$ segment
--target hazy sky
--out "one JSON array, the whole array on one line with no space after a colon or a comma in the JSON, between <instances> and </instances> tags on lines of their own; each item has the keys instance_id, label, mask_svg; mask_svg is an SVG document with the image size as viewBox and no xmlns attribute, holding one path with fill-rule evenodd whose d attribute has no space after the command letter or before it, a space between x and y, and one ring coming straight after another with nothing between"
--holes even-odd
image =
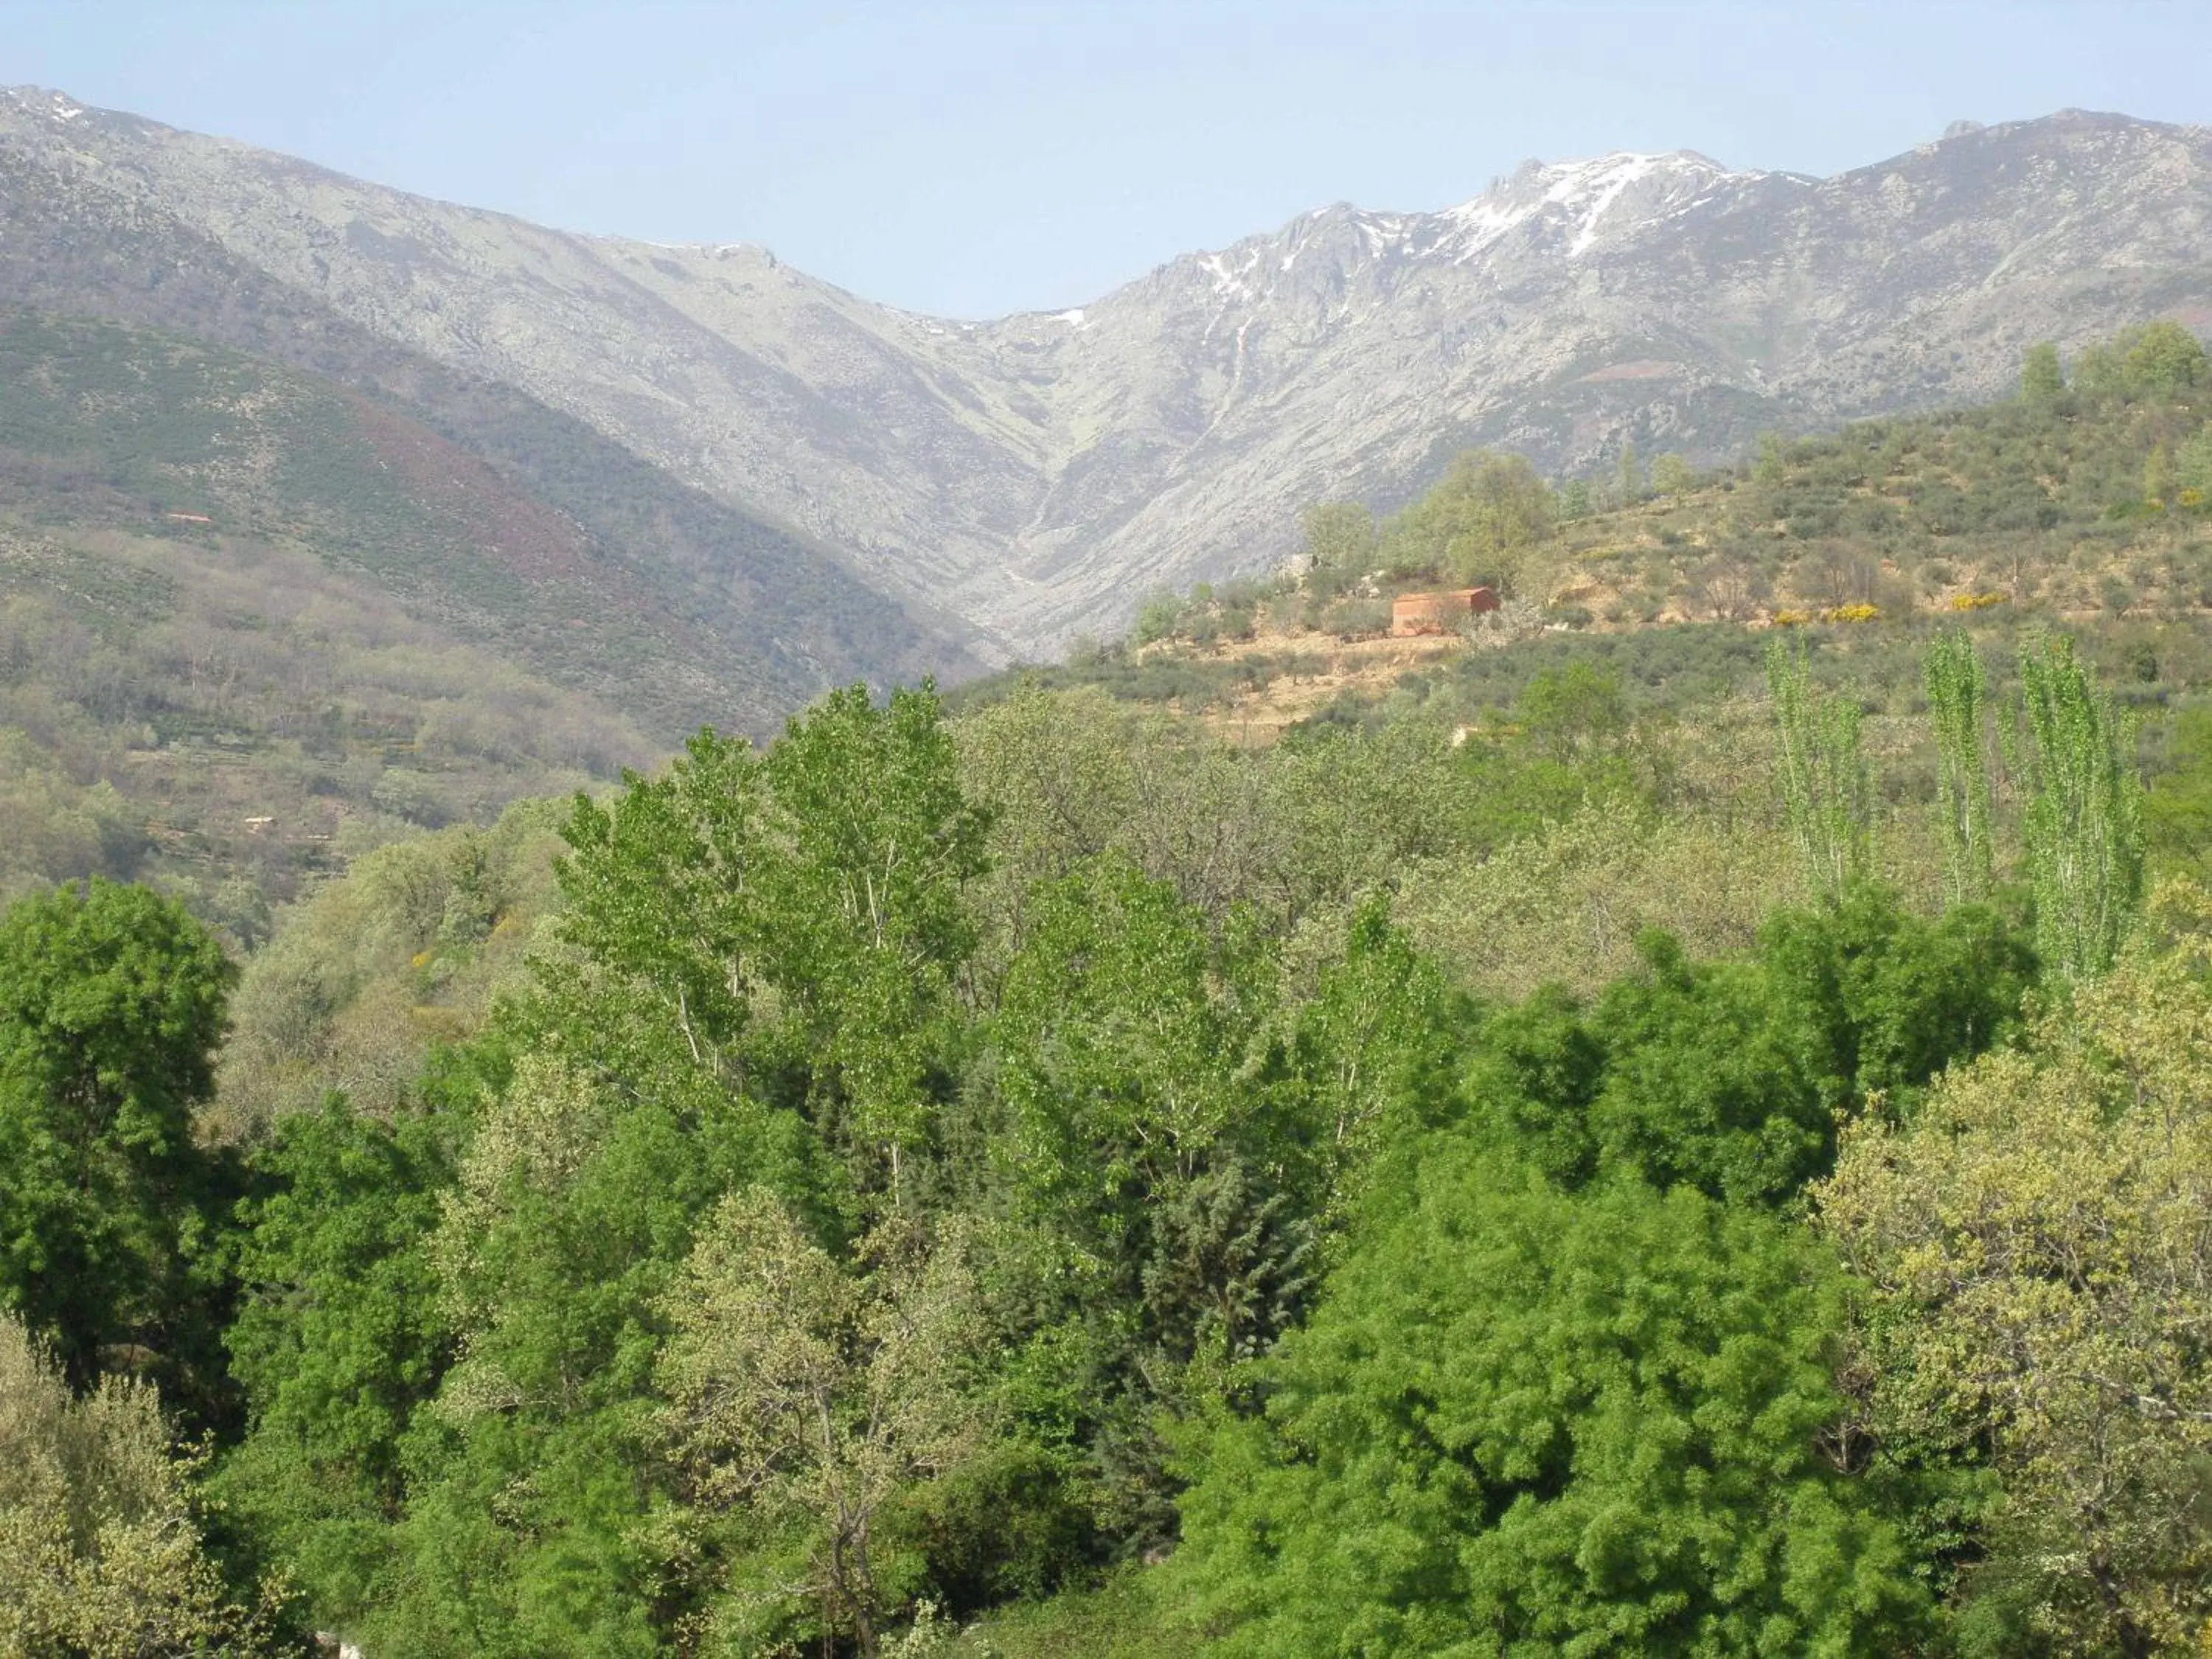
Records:
<instances>
[{"instance_id":1,"label":"hazy sky","mask_svg":"<svg viewBox=\"0 0 2212 1659\"><path fill-rule=\"evenodd\" d=\"M1449 4L1398 0L1194 0L681 3L152 0L0 0L0 82L50 85L94 103L295 154L372 179L568 228L674 241L760 241L799 267L881 301L962 317L1078 304L1184 250L1218 246L1334 200L1420 210L1464 200L1525 158L1689 147L1734 165L1830 173L1896 154L1962 116L1995 123L2077 105L2175 121L2212 121L2212 3L1968 3Z\"/></svg>"}]
</instances>

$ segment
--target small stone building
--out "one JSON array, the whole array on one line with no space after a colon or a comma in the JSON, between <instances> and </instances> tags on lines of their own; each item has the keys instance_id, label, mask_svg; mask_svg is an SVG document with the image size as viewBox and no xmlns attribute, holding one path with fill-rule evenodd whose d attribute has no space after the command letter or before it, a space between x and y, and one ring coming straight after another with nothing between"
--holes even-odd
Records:
<instances>
[{"instance_id":1,"label":"small stone building","mask_svg":"<svg viewBox=\"0 0 2212 1659\"><path fill-rule=\"evenodd\" d=\"M1391 634L1395 637L1450 632L1463 618L1498 610L1500 602L1494 590L1487 586L1468 589L1399 595L1393 599Z\"/></svg>"}]
</instances>

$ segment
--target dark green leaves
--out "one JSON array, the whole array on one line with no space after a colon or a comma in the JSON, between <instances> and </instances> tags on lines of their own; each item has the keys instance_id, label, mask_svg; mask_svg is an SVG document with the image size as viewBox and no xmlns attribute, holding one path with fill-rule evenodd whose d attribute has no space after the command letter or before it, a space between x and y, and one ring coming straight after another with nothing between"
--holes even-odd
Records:
<instances>
[{"instance_id":1,"label":"dark green leaves","mask_svg":"<svg viewBox=\"0 0 2212 1659\"><path fill-rule=\"evenodd\" d=\"M97 881L21 900L0 917L0 1291L41 1339L52 1343L73 1381L86 1384L102 1364L148 1364L175 1373L211 1344L204 1258L212 1213L222 1203L222 1165L194 1142L193 1111L210 1093L212 1053L223 1029L225 996L234 973L212 936L176 904L146 890Z\"/></svg>"},{"instance_id":2,"label":"dark green leaves","mask_svg":"<svg viewBox=\"0 0 2212 1659\"><path fill-rule=\"evenodd\" d=\"M1838 1274L1820 1250L1783 1222L1630 1184L1576 1198L1491 1159L1466 1140L1441 1135L1425 1146L1417 1206L1367 1237L1339 1271L1312 1323L1267 1370L1273 1391L1264 1421L1223 1423L1206 1443L1183 1508L1186 1544L1175 1569L1232 1655L1285 1656L1416 1654L1840 1654L1899 1650L1928 1615L1897 1526L1879 1494L1838 1470L1822 1446L1845 1409L1830 1379L1829 1351L1842 1317Z\"/></svg>"}]
</instances>

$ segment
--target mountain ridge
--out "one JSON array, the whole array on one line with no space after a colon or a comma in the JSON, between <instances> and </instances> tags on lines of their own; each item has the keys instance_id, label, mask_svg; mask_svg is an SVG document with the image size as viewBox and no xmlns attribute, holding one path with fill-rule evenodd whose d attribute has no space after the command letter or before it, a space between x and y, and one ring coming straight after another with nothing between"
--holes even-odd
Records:
<instances>
[{"instance_id":1,"label":"mountain ridge","mask_svg":"<svg viewBox=\"0 0 2212 1659\"><path fill-rule=\"evenodd\" d=\"M1298 507L1327 495L1402 501L1464 443L1516 447L1553 471L1599 465L1626 441L1717 458L1753 434L1990 395L2032 338L2083 342L2154 313L2212 325L2212 137L2204 130L2077 112L1966 131L1831 178L1731 168L1689 151L1526 166L1468 201L1434 214L1392 214L1338 204L1218 249L1182 255L1081 307L962 322L880 306L795 270L754 244L659 245L553 230L353 180L319 167L40 94L0 97L0 149L128 241L146 215L165 210L244 267L350 329L539 401L731 507L795 526L904 605L951 612L986 659L1051 651L1080 631L1115 628L1146 590L1273 564L1293 542Z\"/></svg>"}]
</instances>

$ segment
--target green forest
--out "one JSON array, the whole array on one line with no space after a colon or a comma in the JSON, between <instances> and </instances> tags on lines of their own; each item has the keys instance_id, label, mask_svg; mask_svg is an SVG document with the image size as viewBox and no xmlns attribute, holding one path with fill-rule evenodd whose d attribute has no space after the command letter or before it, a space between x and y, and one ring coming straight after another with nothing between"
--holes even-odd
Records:
<instances>
[{"instance_id":1,"label":"green forest","mask_svg":"<svg viewBox=\"0 0 2212 1659\"><path fill-rule=\"evenodd\" d=\"M1624 463L1604 480L1547 482L1512 460L1468 456L1396 514L1320 503L1298 571L1149 605L1133 639L969 687L835 691L763 744L703 729L664 766L386 840L277 906L248 951L196 890L50 868L0 918L0 1654L486 1656L882 1656L2178 1655L2212 1650L2212 683L2198 571L2212 580L2205 356L2155 329L2060 362L2039 349L2005 404L1768 445L1739 470ZM1516 602L1450 653L1250 744L1212 716L1228 690L1298 667L1225 655L1237 634L1358 632L1392 591L1449 580L1494 582Z\"/></svg>"}]
</instances>

